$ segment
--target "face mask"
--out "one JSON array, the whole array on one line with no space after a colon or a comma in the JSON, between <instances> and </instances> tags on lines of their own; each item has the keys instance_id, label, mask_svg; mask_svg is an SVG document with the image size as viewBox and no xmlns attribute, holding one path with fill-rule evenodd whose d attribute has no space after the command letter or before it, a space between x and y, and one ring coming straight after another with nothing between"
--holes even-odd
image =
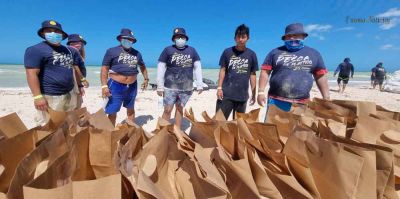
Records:
<instances>
[{"instance_id":1,"label":"face mask","mask_svg":"<svg viewBox=\"0 0 400 199\"><path fill-rule=\"evenodd\" d=\"M175 43L178 48L183 48L184 47L186 43L186 39L180 38L179 39L175 39Z\"/></svg>"},{"instance_id":2,"label":"face mask","mask_svg":"<svg viewBox=\"0 0 400 199\"><path fill-rule=\"evenodd\" d=\"M121 39L121 41L120 41L122 46L126 49L128 49L132 47L133 43L133 42L127 39Z\"/></svg>"},{"instance_id":3,"label":"face mask","mask_svg":"<svg viewBox=\"0 0 400 199\"><path fill-rule=\"evenodd\" d=\"M51 33L47 33L43 34L45 35L46 42L47 41L52 44L60 44L63 38L62 34L53 32L49 32Z\"/></svg>"},{"instance_id":4,"label":"face mask","mask_svg":"<svg viewBox=\"0 0 400 199\"><path fill-rule=\"evenodd\" d=\"M304 46L304 40L298 39L296 40L286 40L285 43L286 48L290 51L297 51L303 48Z\"/></svg>"}]
</instances>

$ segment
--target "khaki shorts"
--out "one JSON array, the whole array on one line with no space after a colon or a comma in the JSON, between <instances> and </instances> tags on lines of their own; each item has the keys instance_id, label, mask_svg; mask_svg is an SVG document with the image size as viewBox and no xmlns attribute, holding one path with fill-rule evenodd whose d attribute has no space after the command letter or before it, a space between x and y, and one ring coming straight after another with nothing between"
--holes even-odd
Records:
<instances>
[{"instance_id":1,"label":"khaki shorts","mask_svg":"<svg viewBox=\"0 0 400 199\"><path fill-rule=\"evenodd\" d=\"M64 95L57 96L43 95L46 100L47 100L49 108L50 108L56 111L69 111L73 110L76 106L76 101L75 103L71 97L73 94L74 96L73 89L71 92ZM44 111L39 111L38 109L35 119L36 124L42 126L46 124L49 120L50 118L48 112Z\"/></svg>"}]
</instances>

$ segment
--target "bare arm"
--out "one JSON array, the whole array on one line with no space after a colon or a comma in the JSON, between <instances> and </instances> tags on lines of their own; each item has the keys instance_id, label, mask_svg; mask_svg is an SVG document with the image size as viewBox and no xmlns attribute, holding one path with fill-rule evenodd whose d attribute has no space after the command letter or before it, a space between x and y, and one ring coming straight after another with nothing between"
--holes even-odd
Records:
<instances>
[{"instance_id":1,"label":"bare arm","mask_svg":"<svg viewBox=\"0 0 400 199\"><path fill-rule=\"evenodd\" d=\"M257 99L257 101L260 106L264 106L266 103L266 98L264 93L268 82L269 76L269 74L272 72L269 70L261 70L261 72L259 80L259 87L258 91L259 93Z\"/></svg>"},{"instance_id":2,"label":"bare arm","mask_svg":"<svg viewBox=\"0 0 400 199\"><path fill-rule=\"evenodd\" d=\"M107 97L111 96L110 90L109 89L107 85L108 75L109 70L109 66L102 66L100 74L100 79L102 87L102 95L103 97Z\"/></svg>"},{"instance_id":3,"label":"bare arm","mask_svg":"<svg viewBox=\"0 0 400 199\"><path fill-rule=\"evenodd\" d=\"M252 106L255 102L256 96L256 72L251 72L250 79L250 83L252 94L251 100L250 103Z\"/></svg>"},{"instance_id":4,"label":"bare arm","mask_svg":"<svg viewBox=\"0 0 400 199\"><path fill-rule=\"evenodd\" d=\"M225 67L221 67L219 72L218 87L222 87L223 83L225 77L226 69Z\"/></svg>"},{"instance_id":5,"label":"bare arm","mask_svg":"<svg viewBox=\"0 0 400 199\"><path fill-rule=\"evenodd\" d=\"M140 65L140 70L143 76L144 80L144 81L141 86L142 90L145 90L147 88L149 80L147 69L145 65Z\"/></svg>"},{"instance_id":6,"label":"bare arm","mask_svg":"<svg viewBox=\"0 0 400 199\"><path fill-rule=\"evenodd\" d=\"M323 99L328 100L330 99L329 89L328 82L326 75L320 75L318 76L314 75L314 78L316 82L318 88L323 98Z\"/></svg>"},{"instance_id":7,"label":"bare arm","mask_svg":"<svg viewBox=\"0 0 400 199\"><path fill-rule=\"evenodd\" d=\"M226 68L225 67L221 67L219 73L218 85L217 92L217 98L220 100L224 99L223 98L223 94L222 87L226 72Z\"/></svg>"},{"instance_id":8,"label":"bare arm","mask_svg":"<svg viewBox=\"0 0 400 199\"><path fill-rule=\"evenodd\" d=\"M40 69L26 69L26 71L27 81L30 89L33 95L34 96L41 95L40 85L38 76L40 72Z\"/></svg>"},{"instance_id":9,"label":"bare arm","mask_svg":"<svg viewBox=\"0 0 400 199\"><path fill-rule=\"evenodd\" d=\"M109 67L107 66L102 66L100 74L100 78L101 84L102 86L107 85L108 75L109 71Z\"/></svg>"},{"instance_id":10,"label":"bare arm","mask_svg":"<svg viewBox=\"0 0 400 199\"><path fill-rule=\"evenodd\" d=\"M40 84L38 76L40 72L40 69L28 69L27 67L26 72L26 73L28 85L34 97L34 102L35 108L41 111L46 111L48 107L47 101L46 100L42 95L40 87Z\"/></svg>"}]
</instances>

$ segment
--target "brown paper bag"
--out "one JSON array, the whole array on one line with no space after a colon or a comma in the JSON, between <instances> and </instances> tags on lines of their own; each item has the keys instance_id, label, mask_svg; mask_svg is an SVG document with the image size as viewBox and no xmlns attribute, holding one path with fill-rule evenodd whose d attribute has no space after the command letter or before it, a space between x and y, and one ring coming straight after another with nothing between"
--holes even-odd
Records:
<instances>
[{"instance_id":1,"label":"brown paper bag","mask_svg":"<svg viewBox=\"0 0 400 199\"><path fill-rule=\"evenodd\" d=\"M11 138L28 130L16 113L12 113L10 114L0 118L0 137L3 136L6 138Z\"/></svg>"}]
</instances>

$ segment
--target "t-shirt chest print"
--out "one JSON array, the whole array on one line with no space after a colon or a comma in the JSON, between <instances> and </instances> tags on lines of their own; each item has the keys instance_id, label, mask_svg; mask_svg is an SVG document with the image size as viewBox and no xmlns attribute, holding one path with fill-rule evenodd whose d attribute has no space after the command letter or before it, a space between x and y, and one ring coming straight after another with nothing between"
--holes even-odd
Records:
<instances>
[{"instance_id":1,"label":"t-shirt chest print","mask_svg":"<svg viewBox=\"0 0 400 199\"><path fill-rule=\"evenodd\" d=\"M59 65L71 69L73 65L73 58L71 54L66 54L62 52L61 53L59 52L53 51L52 54L53 60L52 64L55 65Z\"/></svg>"},{"instance_id":2,"label":"t-shirt chest print","mask_svg":"<svg viewBox=\"0 0 400 199\"><path fill-rule=\"evenodd\" d=\"M171 58L171 64L174 64L179 67L191 67L193 62L193 60L190 55L191 54L182 54L175 52L174 53Z\"/></svg>"},{"instance_id":3,"label":"t-shirt chest print","mask_svg":"<svg viewBox=\"0 0 400 199\"><path fill-rule=\"evenodd\" d=\"M313 63L312 59L308 56L302 56L294 54L289 54L291 53L284 52L278 56L276 63L276 65L280 65L296 71L299 70L309 71L313 64Z\"/></svg>"},{"instance_id":4,"label":"t-shirt chest print","mask_svg":"<svg viewBox=\"0 0 400 199\"><path fill-rule=\"evenodd\" d=\"M229 68L237 73L247 73L249 65L249 60L246 58L242 58L235 55L232 55L229 61L228 69Z\"/></svg>"},{"instance_id":5,"label":"t-shirt chest print","mask_svg":"<svg viewBox=\"0 0 400 199\"><path fill-rule=\"evenodd\" d=\"M133 68L137 67L138 60L137 56L132 55L126 52L121 52L118 58L118 63L125 64L129 66L129 67L133 67Z\"/></svg>"}]
</instances>

